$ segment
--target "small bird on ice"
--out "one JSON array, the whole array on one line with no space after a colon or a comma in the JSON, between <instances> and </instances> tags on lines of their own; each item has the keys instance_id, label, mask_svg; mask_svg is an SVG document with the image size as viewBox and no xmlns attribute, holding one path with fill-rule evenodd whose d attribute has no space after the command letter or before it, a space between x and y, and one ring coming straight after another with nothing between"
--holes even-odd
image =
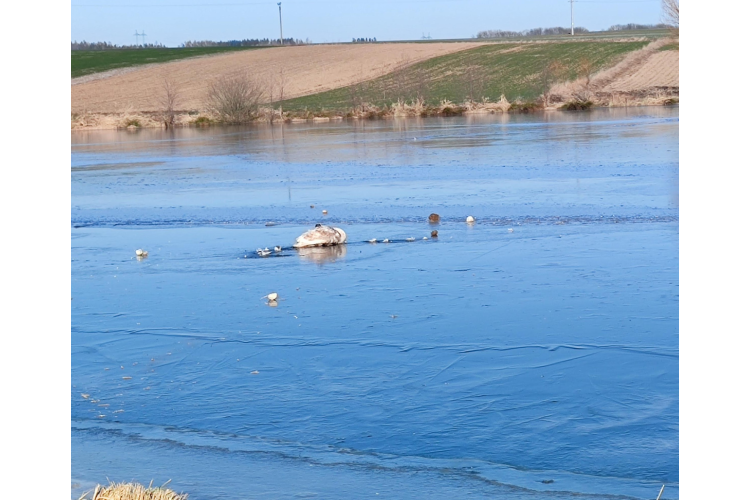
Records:
<instances>
[{"instance_id":1,"label":"small bird on ice","mask_svg":"<svg viewBox=\"0 0 750 500\"><path fill-rule=\"evenodd\" d=\"M415 238L413 237L408 237L410 238L406 238L407 243L408 242L412 242L415 241Z\"/></svg>"},{"instance_id":2,"label":"small bird on ice","mask_svg":"<svg viewBox=\"0 0 750 500\"><path fill-rule=\"evenodd\" d=\"M510 233L514 232L514 229L513 228L509 228L508 231Z\"/></svg>"},{"instance_id":3,"label":"small bird on ice","mask_svg":"<svg viewBox=\"0 0 750 500\"><path fill-rule=\"evenodd\" d=\"M282 251L282 247L280 246L275 246L274 249L275 253L276 251L277 253Z\"/></svg>"},{"instance_id":4,"label":"small bird on ice","mask_svg":"<svg viewBox=\"0 0 750 500\"><path fill-rule=\"evenodd\" d=\"M258 248L256 251L257 254L263 257L267 256L271 254L271 252L268 248L262 249Z\"/></svg>"},{"instance_id":5,"label":"small bird on ice","mask_svg":"<svg viewBox=\"0 0 750 500\"><path fill-rule=\"evenodd\" d=\"M377 243L377 241L374 237L373 239L368 240L369 243Z\"/></svg>"},{"instance_id":6,"label":"small bird on ice","mask_svg":"<svg viewBox=\"0 0 750 500\"><path fill-rule=\"evenodd\" d=\"M467 217L466 220L467 223L473 223L475 222L475 218L471 215Z\"/></svg>"},{"instance_id":7,"label":"small bird on ice","mask_svg":"<svg viewBox=\"0 0 750 500\"><path fill-rule=\"evenodd\" d=\"M148 256L148 252L144 250L140 249L137 249L135 252L137 257L144 257Z\"/></svg>"},{"instance_id":8,"label":"small bird on ice","mask_svg":"<svg viewBox=\"0 0 750 500\"><path fill-rule=\"evenodd\" d=\"M390 240L386 238L386 239L383 240L383 243L390 243Z\"/></svg>"}]
</instances>

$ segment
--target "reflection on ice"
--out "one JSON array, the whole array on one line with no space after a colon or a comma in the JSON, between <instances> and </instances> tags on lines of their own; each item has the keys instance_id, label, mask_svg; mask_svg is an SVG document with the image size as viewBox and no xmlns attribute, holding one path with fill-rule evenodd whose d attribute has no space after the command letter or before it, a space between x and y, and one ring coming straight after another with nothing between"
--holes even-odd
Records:
<instances>
[{"instance_id":1,"label":"reflection on ice","mask_svg":"<svg viewBox=\"0 0 750 500\"><path fill-rule=\"evenodd\" d=\"M335 245L337 246L299 248L298 252L303 261L306 261L321 265L327 263L334 262L339 259L345 257L347 250L345 245Z\"/></svg>"}]
</instances>

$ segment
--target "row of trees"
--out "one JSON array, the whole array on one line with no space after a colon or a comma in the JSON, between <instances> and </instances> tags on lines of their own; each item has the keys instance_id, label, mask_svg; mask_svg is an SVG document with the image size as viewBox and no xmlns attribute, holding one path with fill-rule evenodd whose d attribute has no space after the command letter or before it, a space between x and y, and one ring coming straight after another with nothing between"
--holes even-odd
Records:
<instances>
[{"instance_id":1,"label":"row of trees","mask_svg":"<svg viewBox=\"0 0 750 500\"><path fill-rule=\"evenodd\" d=\"M558 27L540 28L542 27L519 31L491 30L480 31L475 37L480 39L497 38L506 38L525 37L549 35L563 35L570 34L570 27ZM585 33L590 31L584 27L576 27L576 32Z\"/></svg>"},{"instance_id":2,"label":"row of trees","mask_svg":"<svg viewBox=\"0 0 750 500\"><path fill-rule=\"evenodd\" d=\"M121 45L113 44L109 42L95 42L91 43L84 41L79 42L74 40L71 44L71 50L109 50L128 49L151 48L165 48L165 45L159 43L155 44Z\"/></svg>"},{"instance_id":3,"label":"row of trees","mask_svg":"<svg viewBox=\"0 0 750 500\"><path fill-rule=\"evenodd\" d=\"M352 38L352 43L370 43L377 42L377 39L373 37L374 38Z\"/></svg>"},{"instance_id":4,"label":"row of trees","mask_svg":"<svg viewBox=\"0 0 750 500\"><path fill-rule=\"evenodd\" d=\"M627 24L618 24L610 26L606 31L622 31L633 30L656 29L664 29L670 27L666 24L661 23L657 24L645 24L629 23Z\"/></svg>"},{"instance_id":5,"label":"row of trees","mask_svg":"<svg viewBox=\"0 0 750 500\"><path fill-rule=\"evenodd\" d=\"M201 41L189 41L185 42L180 46L189 48L196 47L240 47L263 46L268 46L281 45L279 39L271 39L265 38L263 39L246 39L240 40L218 41L205 40ZM300 39L287 38L283 40L283 45L302 45L311 43L311 40L308 39L304 41Z\"/></svg>"}]
</instances>

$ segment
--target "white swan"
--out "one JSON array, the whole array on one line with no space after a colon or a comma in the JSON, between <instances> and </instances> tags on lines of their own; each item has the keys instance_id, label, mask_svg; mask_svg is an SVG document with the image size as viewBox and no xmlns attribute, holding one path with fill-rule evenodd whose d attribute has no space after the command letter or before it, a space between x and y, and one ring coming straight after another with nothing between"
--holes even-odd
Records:
<instances>
[{"instance_id":1,"label":"white swan","mask_svg":"<svg viewBox=\"0 0 750 500\"><path fill-rule=\"evenodd\" d=\"M302 248L322 246L331 246L346 243L347 235L342 229L320 224L316 224L315 228L304 233L295 240L294 248Z\"/></svg>"}]
</instances>

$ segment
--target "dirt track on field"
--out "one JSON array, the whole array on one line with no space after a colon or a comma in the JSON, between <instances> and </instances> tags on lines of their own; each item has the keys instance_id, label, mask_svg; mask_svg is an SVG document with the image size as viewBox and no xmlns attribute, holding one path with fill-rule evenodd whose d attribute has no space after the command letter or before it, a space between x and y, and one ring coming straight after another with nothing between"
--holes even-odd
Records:
<instances>
[{"instance_id":1,"label":"dirt track on field","mask_svg":"<svg viewBox=\"0 0 750 500\"><path fill-rule=\"evenodd\" d=\"M394 70L396 66L405 62L414 63L430 58L476 47L483 44L470 42L450 43L393 43L301 46L271 48L208 56L109 72L96 78L84 77L71 81L71 111L75 113L127 113L158 110L163 93L163 80L166 75L175 82L180 90L179 109L200 109L209 83L218 76L247 71L261 82L275 81L277 93L279 75L283 69L284 81L284 97L289 98L312 94L371 79Z\"/></svg>"}]
</instances>

